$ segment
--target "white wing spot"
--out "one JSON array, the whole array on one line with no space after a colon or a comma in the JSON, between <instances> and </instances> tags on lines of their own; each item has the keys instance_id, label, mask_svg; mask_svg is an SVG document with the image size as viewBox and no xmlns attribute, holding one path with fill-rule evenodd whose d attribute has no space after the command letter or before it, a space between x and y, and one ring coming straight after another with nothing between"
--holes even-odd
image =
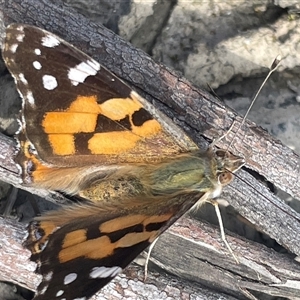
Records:
<instances>
[{"instance_id":1,"label":"white wing spot","mask_svg":"<svg viewBox=\"0 0 300 300\"><path fill-rule=\"evenodd\" d=\"M45 75L42 77L43 83L44 88L48 90L52 90L56 88L58 85L57 81L55 77L51 75Z\"/></svg>"},{"instance_id":2,"label":"white wing spot","mask_svg":"<svg viewBox=\"0 0 300 300\"><path fill-rule=\"evenodd\" d=\"M109 267L105 267L101 266L103 267L94 267L90 273L90 277L93 278L101 278L114 277L120 273L121 271L122 273L122 268L118 267L119 266Z\"/></svg>"},{"instance_id":3,"label":"white wing spot","mask_svg":"<svg viewBox=\"0 0 300 300\"><path fill-rule=\"evenodd\" d=\"M43 66L39 63L41 62L35 61L33 63L34 68L38 70L40 70L42 67Z\"/></svg>"},{"instance_id":4,"label":"white wing spot","mask_svg":"<svg viewBox=\"0 0 300 300\"><path fill-rule=\"evenodd\" d=\"M88 298L84 297L80 297L82 298L76 298L73 300L86 300Z\"/></svg>"},{"instance_id":5,"label":"white wing spot","mask_svg":"<svg viewBox=\"0 0 300 300\"><path fill-rule=\"evenodd\" d=\"M80 83L83 83L88 76L95 75L100 69L100 64L94 60L93 61L92 59L85 62L82 62L73 68L70 69L68 73L68 77L71 81L74 86L76 86Z\"/></svg>"},{"instance_id":6,"label":"white wing spot","mask_svg":"<svg viewBox=\"0 0 300 300\"><path fill-rule=\"evenodd\" d=\"M34 51L36 55L41 55L41 50L37 48L34 50Z\"/></svg>"},{"instance_id":7,"label":"white wing spot","mask_svg":"<svg viewBox=\"0 0 300 300\"><path fill-rule=\"evenodd\" d=\"M45 281L50 281L51 280L53 276L53 272L51 271L45 275L44 278Z\"/></svg>"},{"instance_id":8,"label":"white wing spot","mask_svg":"<svg viewBox=\"0 0 300 300\"><path fill-rule=\"evenodd\" d=\"M18 47L18 44L12 44L9 49L11 49L9 50L13 53L15 53Z\"/></svg>"},{"instance_id":9,"label":"white wing spot","mask_svg":"<svg viewBox=\"0 0 300 300\"><path fill-rule=\"evenodd\" d=\"M31 91L27 91L27 93L26 98L30 105L31 104L33 106L35 106L35 100Z\"/></svg>"},{"instance_id":10,"label":"white wing spot","mask_svg":"<svg viewBox=\"0 0 300 300\"><path fill-rule=\"evenodd\" d=\"M56 297L59 297L64 294L64 291L63 290L59 290L56 294Z\"/></svg>"},{"instance_id":11,"label":"white wing spot","mask_svg":"<svg viewBox=\"0 0 300 300\"><path fill-rule=\"evenodd\" d=\"M42 295L47 291L48 285L44 287L38 294L38 295Z\"/></svg>"},{"instance_id":12,"label":"white wing spot","mask_svg":"<svg viewBox=\"0 0 300 300\"><path fill-rule=\"evenodd\" d=\"M40 245L41 249L40 247L40 251L43 251L46 247L49 241L46 241Z\"/></svg>"},{"instance_id":13,"label":"white wing spot","mask_svg":"<svg viewBox=\"0 0 300 300\"><path fill-rule=\"evenodd\" d=\"M21 34L16 35L16 38L18 42L23 42L23 41L25 34L23 33L19 33Z\"/></svg>"},{"instance_id":14,"label":"white wing spot","mask_svg":"<svg viewBox=\"0 0 300 300\"><path fill-rule=\"evenodd\" d=\"M26 79L25 78L23 73L20 73L19 75L19 79L24 85L28 85L28 83Z\"/></svg>"},{"instance_id":15,"label":"white wing spot","mask_svg":"<svg viewBox=\"0 0 300 300\"><path fill-rule=\"evenodd\" d=\"M47 35L42 38L42 45L49 48L53 48L59 45L60 43L60 41L54 36L50 34Z\"/></svg>"},{"instance_id":16,"label":"white wing spot","mask_svg":"<svg viewBox=\"0 0 300 300\"><path fill-rule=\"evenodd\" d=\"M77 274L75 273L72 273L68 274L66 277L65 275L64 281L64 285L68 285L69 284L76 280L77 276Z\"/></svg>"}]
</instances>

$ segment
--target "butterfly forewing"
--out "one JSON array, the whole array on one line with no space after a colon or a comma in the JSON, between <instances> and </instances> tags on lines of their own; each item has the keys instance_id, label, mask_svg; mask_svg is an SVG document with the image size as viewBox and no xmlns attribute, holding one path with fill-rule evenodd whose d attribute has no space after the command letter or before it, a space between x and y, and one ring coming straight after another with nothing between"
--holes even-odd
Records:
<instances>
[{"instance_id":1,"label":"butterfly forewing","mask_svg":"<svg viewBox=\"0 0 300 300\"><path fill-rule=\"evenodd\" d=\"M38 153L40 159L56 166L71 166L86 165L90 163L106 164L143 161L148 157L149 161L156 160L161 157L186 151L195 146L188 138L184 137L182 141L177 140L161 127L162 119L158 121L144 107L142 98L117 77L91 58L55 35L38 28L26 25L12 24L7 28L3 56L8 67L15 79L18 88L24 100L24 125L26 136ZM75 163L74 156L78 157Z\"/></svg>"}]
</instances>

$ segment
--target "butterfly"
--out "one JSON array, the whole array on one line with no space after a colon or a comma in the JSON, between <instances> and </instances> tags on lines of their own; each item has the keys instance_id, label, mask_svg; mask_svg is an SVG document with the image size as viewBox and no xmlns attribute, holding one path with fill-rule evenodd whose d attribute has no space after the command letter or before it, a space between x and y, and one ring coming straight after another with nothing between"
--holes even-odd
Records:
<instances>
[{"instance_id":1,"label":"butterfly","mask_svg":"<svg viewBox=\"0 0 300 300\"><path fill-rule=\"evenodd\" d=\"M21 114L21 128L17 138L19 151L16 160L22 170L24 184L46 189L59 191L81 198L86 201L38 217L30 223L25 246L32 252L31 259L37 263L37 271L43 278L37 289L35 300L58 299L88 299L115 277L142 251L179 218L193 207L218 196L222 190L233 178L233 173L244 165L244 159L223 150L215 150L211 147L206 151L199 150L196 144L187 137L184 132L125 83L96 61L57 36L40 28L19 24L12 24L7 27L3 53L4 60L15 81L23 102Z\"/></svg>"}]
</instances>

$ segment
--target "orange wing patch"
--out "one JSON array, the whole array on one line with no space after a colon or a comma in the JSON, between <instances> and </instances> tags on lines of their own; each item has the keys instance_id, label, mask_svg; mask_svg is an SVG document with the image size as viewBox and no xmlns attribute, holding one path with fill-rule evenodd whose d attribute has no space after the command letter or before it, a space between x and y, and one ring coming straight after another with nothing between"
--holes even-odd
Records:
<instances>
[{"instance_id":1,"label":"orange wing patch","mask_svg":"<svg viewBox=\"0 0 300 300\"><path fill-rule=\"evenodd\" d=\"M141 103L134 99L128 98L116 98L107 100L102 104L98 104L96 96L85 97L80 95L76 100L72 102L69 108L65 111L47 112L44 117L42 125L44 129L44 132L48 134L48 139L52 147L54 155L71 155L76 153L76 146L74 134L87 133L95 133L87 141L87 147L92 154L104 154L106 155L119 154L134 148L140 139L155 135L161 131L161 125L154 119L145 121L141 126L136 126L133 120L133 114L142 108ZM128 117L129 124L124 128L124 131L116 131L97 133L97 122L100 114L114 121L119 121ZM130 126L130 131L127 127Z\"/></svg>"},{"instance_id":2,"label":"orange wing patch","mask_svg":"<svg viewBox=\"0 0 300 300\"><path fill-rule=\"evenodd\" d=\"M157 224L164 224L172 217L172 213L155 216L156 217L141 214L139 215L123 216L104 222L99 226L98 237L91 239L88 238L88 229L83 229L75 230L65 235L62 245L62 249L59 253L59 259L61 263L75 259L79 257L86 257L92 259L101 259L113 255L116 249L127 248L143 242L147 242L151 243L158 235L160 231L158 226L156 230L150 225ZM136 232L133 230L127 232L128 228L135 228L135 227L140 229ZM117 239L117 232L122 232ZM114 236L113 239L110 235Z\"/></svg>"}]
</instances>

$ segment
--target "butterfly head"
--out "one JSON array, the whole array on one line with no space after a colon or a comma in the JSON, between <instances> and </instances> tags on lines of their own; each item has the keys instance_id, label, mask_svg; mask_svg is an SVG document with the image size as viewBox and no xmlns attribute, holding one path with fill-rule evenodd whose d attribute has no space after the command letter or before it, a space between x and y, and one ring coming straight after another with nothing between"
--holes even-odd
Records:
<instances>
[{"instance_id":1,"label":"butterfly head","mask_svg":"<svg viewBox=\"0 0 300 300\"><path fill-rule=\"evenodd\" d=\"M216 150L215 153L215 157L217 165L216 170L218 180L221 185L224 186L230 183L233 179L233 173L240 169L241 167L245 165L245 160L242 158L238 156L232 154L227 151L223 150Z\"/></svg>"}]
</instances>

